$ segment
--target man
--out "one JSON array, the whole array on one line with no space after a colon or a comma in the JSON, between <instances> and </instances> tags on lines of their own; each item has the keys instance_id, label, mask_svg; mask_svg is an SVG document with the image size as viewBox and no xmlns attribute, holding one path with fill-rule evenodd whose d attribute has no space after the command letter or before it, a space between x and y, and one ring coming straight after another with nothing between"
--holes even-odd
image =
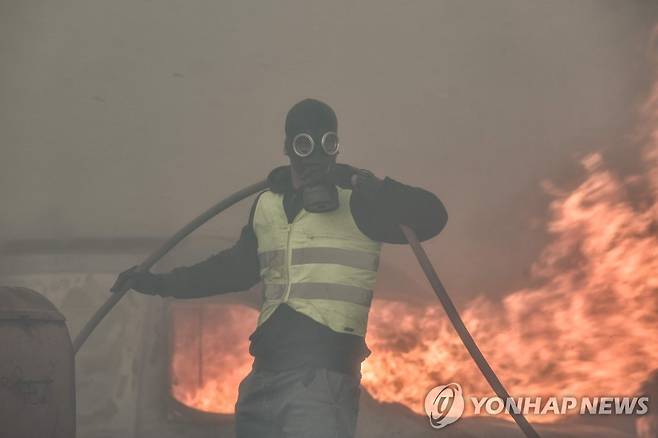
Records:
<instances>
[{"instance_id":1,"label":"man","mask_svg":"<svg viewBox=\"0 0 658 438\"><path fill-rule=\"evenodd\" d=\"M136 273L133 267L120 275L112 290L118 290L130 279L138 292L176 298L194 298L248 289L260 281L264 283L263 300L257 328L250 338L250 352L254 357L252 371L240 382L236 413L236 437L241 438L315 438L354 437L360 393L361 363L370 353L364 341L368 315L378 264L381 243L406 243L398 224L408 224L422 241L437 235L446 224L447 214L441 201L430 192L402 184L390 178L380 179L367 171L336 163L339 146L335 113L327 104L308 98L293 106L286 117L284 150L290 161L290 166L279 167L269 174L270 189L259 194L252 208L248 222L235 245L194 266L177 268L166 274Z\"/></svg>"}]
</instances>

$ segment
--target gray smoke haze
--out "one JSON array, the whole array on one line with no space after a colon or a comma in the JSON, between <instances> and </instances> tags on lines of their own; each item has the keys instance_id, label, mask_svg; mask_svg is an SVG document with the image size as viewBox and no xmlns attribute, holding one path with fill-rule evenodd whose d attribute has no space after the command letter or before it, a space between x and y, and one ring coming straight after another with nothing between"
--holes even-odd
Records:
<instances>
[{"instance_id":1,"label":"gray smoke haze","mask_svg":"<svg viewBox=\"0 0 658 438\"><path fill-rule=\"evenodd\" d=\"M426 245L450 289L460 292L460 300L479 293L497 294L527 280L524 273L545 240L540 228L531 225L545 217L546 198L539 185L546 178L567 186L578 178L577 158L588 151L602 149L616 160L632 160L633 152L625 136L633 126L634 112L651 78L645 55L651 27L658 21L658 1L413 1L318 2L73 0L60 2L0 0L0 200L0 240L30 237L74 237L165 236L228 193L261 178L273 167L287 163L282 153L283 120L288 107L306 96L324 99L337 110L343 150L338 160L432 190L446 203L450 218L444 234ZM205 227L204 233L235 238L247 218L248 202ZM407 248L387 248L386 256L416 272Z\"/></svg>"}]
</instances>

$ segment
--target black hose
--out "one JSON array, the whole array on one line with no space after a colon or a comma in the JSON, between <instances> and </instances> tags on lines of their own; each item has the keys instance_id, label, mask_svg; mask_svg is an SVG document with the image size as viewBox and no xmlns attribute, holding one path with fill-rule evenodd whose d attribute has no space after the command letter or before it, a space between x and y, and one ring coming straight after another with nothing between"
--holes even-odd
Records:
<instances>
[{"instance_id":1,"label":"black hose","mask_svg":"<svg viewBox=\"0 0 658 438\"><path fill-rule=\"evenodd\" d=\"M462 341L483 375L495 392L502 400L514 402L482 354L463 322L455 306L444 288L429 259L412 229L404 225L399 225L413 251L419 263ZM137 267L137 272L143 272L147 271L183 239L210 219L243 199L268 187L268 182L264 180L236 192L218 203L200 215L181 229ZM112 294L84 326L73 342L74 351L76 354L89 336L102 320L130 289L130 283L123 290ZM528 438L541 438L522 414L516 414L513 405L510 413L517 424Z\"/></svg>"},{"instance_id":2,"label":"black hose","mask_svg":"<svg viewBox=\"0 0 658 438\"><path fill-rule=\"evenodd\" d=\"M268 187L268 182L264 180L255 184L249 186L235 193L224 199L197 217L182 228L138 266L137 272L146 272L166 254L188 235L215 216L238 202ZM73 343L74 352L77 353L89 336L102 320L130 289L130 283L123 290L112 294L85 325L75 339Z\"/></svg>"},{"instance_id":3,"label":"black hose","mask_svg":"<svg viewBox=\"0 0 658 438\"><path fill-rule=\"evenodd\" d=\"M406 225L399 225L413 251L421 267L435 292L451 322L469 353L484 376L498 397L505 402L509 400L512 404L510 414L527 438L541 438L523 415L515 412L517 410L513 400L479 349L462 320L454 304L443 286L426 253L422 247L414 231Z\"/></svg>"}]
</instances>

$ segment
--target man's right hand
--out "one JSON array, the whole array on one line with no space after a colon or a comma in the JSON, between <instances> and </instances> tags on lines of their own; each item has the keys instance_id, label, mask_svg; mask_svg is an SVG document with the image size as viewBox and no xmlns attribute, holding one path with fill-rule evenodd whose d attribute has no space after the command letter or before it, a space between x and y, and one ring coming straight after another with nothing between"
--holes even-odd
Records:
<instances>
[{"instance_id":1,"label":"man's right hand","mask_svg":"<svg viewBox=\"0 0 658 438\"><path fill-rule=\"evenodd\" d=\"M120 273L110 291L113 293L118 293L128 289L132 289L138 292L150 295L156 295L158 292L158 285L157 276L148 272L141 272L137 271L138 266L136 265Z\"/></svg>"},{"instance_id":2,"label":"man's right hand","mask_svg":"<svg viewBox=\"0 0 658 438\"><path fill-rule=\"evenodd\" d=\"M349 165L341 163L335 163L334 167L333 165L331 176L334 183L335 184L344 188L351 187L352 182L352 178L359 170L359 169Z\"/></svg>"}]
</instances>

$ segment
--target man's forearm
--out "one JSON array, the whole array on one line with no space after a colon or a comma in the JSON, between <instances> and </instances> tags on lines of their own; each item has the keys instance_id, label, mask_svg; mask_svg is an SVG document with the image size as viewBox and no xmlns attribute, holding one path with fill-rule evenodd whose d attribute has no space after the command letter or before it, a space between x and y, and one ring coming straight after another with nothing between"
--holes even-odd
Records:
<instances>
[{"instance_id":1,"label":"man's forearm","mask_svg":"<svg viewBox=\"0 0 658 438\"><path fill-rule=\"evenodd\" d=\"M444 228L447 222L447 212L444 205L436 195L424 189L410 186L400 183L390 178L386 178L384 188L385 192L383 196L388 197L392 200L391 211L392 214L397 214L397 219L399 223L407 225L414 229L420 240L425 240L435 236ZM386 200L379 201L387 204Z\"/></svg>"},{"instance_id":2,"label":"man's forearm","mask_svg":"<svg viewBox=\"0 0 658 438\"><path fill-rule=\"evenodd\" d=\"M426 240L437 235L445 226L447 222L447 212L442 202L433 194L426 190L404 184L386 177L377 192L366 197L357 190L353 196L352 207L354 217L361 231L373 239L388 243L406 243L405 239L399 228L399 224L409 225L416 233L420 240Z\"/></svg>"},{"instance_id":3,"label":"man's forearm","mask_svg":"<svg viewBox=\"0 0 658 438\"><path fill-rule=\"evenodd\" d=\"M247 290L260 280L256 238L250 226L246 226L243 230L240 239L234 246L192 266L177 268L166 274L156 274L156 293L162 296L180 298L196 298L225 293Z\"/></svg>"}]
</instances>

